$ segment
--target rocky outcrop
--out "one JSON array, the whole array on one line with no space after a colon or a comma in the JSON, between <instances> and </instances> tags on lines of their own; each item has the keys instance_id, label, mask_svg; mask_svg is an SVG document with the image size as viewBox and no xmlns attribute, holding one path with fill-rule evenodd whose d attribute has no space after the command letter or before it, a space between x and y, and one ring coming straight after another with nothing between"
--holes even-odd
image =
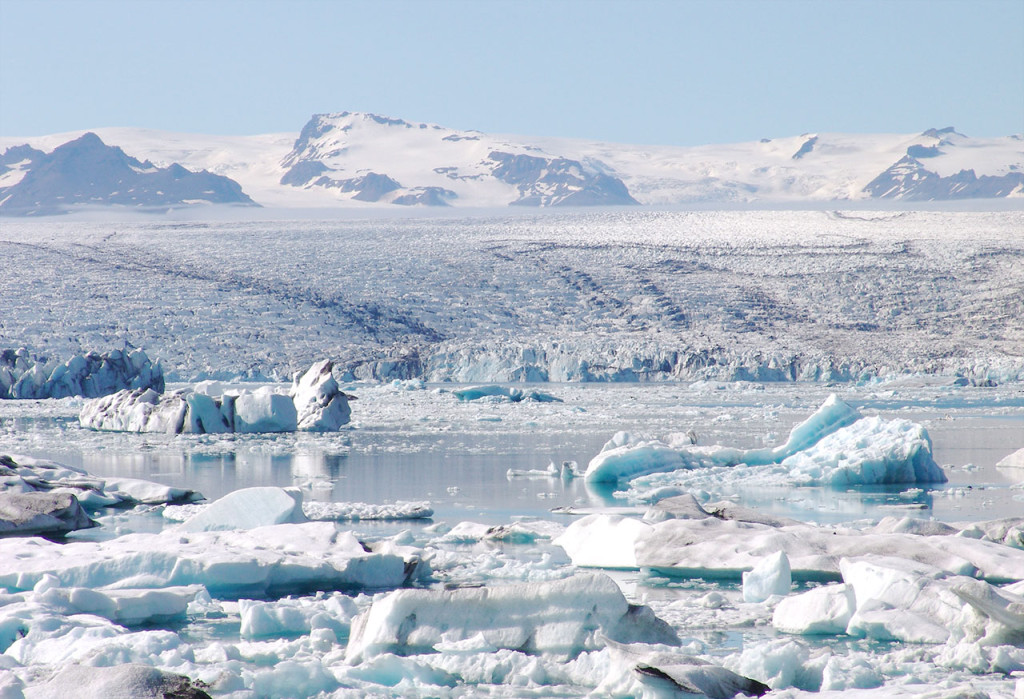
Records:
<instances>
[{"instance_id":1,"label":"rocky outcrop","mask_svg":"<svg viewBox=\"0 0 1024 699\"><path fill-rule=\"evenodd\" d=\"M5 168L11 168L16 162L24 174L16 184L0 188L0 214L20 216L48 215L65 213L76 206L102 206L117 205L139 209L191 206L198 203L256 206L234 180L205 171L194 173L175 163L163 168L131 158L116 146L108 146L94 133L86 134L60 146L48 154L21 146L14 154L5 153L0 163Z\"/></svg>"}]
</instances>

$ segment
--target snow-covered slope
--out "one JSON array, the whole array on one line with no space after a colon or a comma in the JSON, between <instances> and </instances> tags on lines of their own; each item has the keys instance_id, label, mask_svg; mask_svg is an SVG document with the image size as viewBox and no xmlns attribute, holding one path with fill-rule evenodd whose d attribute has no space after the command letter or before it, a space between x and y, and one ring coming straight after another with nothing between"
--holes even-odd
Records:
<instances>
[{"instance_id":1,"label":"snow-covered slope","mask_svg":"<svg viewBox=\"0 0 1024 699\"><path fill-rule=\"evenodd\" d=\"M624 145L568 139L494 135L362 113L315 114L299 133L223 137L120 128L93 129L104 141L164 168L175 162L191 170L206 170L235 180L259 204L270 207L394 208L402 204L464 207L529 206L723 204L784 204L881 199L919 201L970 198L1024 198L1024 135L985 139L967 137L949 128L914 134L852 134L813 133L746 143L692 147ZM23 144L46 152L82 134L75 132L35 138L0 138L0 151Z\"/></svg>"}]
</instances>

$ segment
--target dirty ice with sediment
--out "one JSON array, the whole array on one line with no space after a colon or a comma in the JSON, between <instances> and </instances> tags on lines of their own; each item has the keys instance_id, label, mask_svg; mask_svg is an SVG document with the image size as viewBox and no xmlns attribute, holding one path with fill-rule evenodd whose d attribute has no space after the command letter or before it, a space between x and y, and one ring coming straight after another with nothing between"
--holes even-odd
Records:
<instances>
[{"instance_id":1,"label":"dirty ice with sediment","mask_svg":"<svg viewBox=\"0 0 1024 699\"><path fill-rule=\"evenodd\" d=\"M348 697L366 696L825 697L1019 697L1024 688L1024 315L1020 212L600 212L331 222L5 222L0 242L4 255L2 339L11 346L9 372L36 371L33 386L103 359L68 360L117 349L167 386L126 385L106 396L24 397L0 401L0 518L11 523L0 543L0 697L58 697L72 682L81 696ZM252 430L246 411L262 414L276 431ZM39 269L63 270L42 282Z\"/></svg>"}]
</instances>

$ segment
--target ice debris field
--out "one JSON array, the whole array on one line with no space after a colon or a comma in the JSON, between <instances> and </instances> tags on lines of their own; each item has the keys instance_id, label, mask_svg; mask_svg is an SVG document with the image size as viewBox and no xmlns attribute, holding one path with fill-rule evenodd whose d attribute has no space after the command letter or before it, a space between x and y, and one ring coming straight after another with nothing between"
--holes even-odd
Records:
<instances>
[{"instance_id":1,"label":"ice debris field","mask_svg":"<svg viewBox=\"0 0 1024 699\"><path fill-rule=\"evenodd\" d=\"M256 266L235 243L252 224L126 227L87 224L85 236L68 237L73 223L17 225L26 237L1 243L20 260L72 259L83 274L55 284L80 305L38 314L45 284L33 285L20 265L0 282L18 303L0 319L3 335L33 349L0 357L0 361L0 697L163 697L734 697L983 697L1024 697L1024 402L1019 355L1019 241L1007 234L1015 214L873 214L858 219L811 214L753 212L753 216L629 214L638 239L626 245L619 213L545 218L452 223L452 235L429 244L418 261L390 256L340 223L352 243L346 286L327 296L335 251L309 223L283 225L272 262ZM695 245L693 275L713 259L718 282L659 274L685 226L706 242L733 224L739 236L712 256ZM786 319L725 295L730 280L782 293L773 265L790 275ZM812 328L871 309L885 330ZM451 239L467 243L462 268L438 266ZM665 303L688 298L686 334L672 324ZM534 249L536 241L558 233L581 247ZM220 260L195 256L180 236L193 236ZM666 354L671 337L708 346ZM539 346L575 321L571 342ZM795 313L800 285L819 300ZM814 225L832 229L827 242L811 240ZM415 238L411 221L384 225Z\"/></svg>"}]
</instances>

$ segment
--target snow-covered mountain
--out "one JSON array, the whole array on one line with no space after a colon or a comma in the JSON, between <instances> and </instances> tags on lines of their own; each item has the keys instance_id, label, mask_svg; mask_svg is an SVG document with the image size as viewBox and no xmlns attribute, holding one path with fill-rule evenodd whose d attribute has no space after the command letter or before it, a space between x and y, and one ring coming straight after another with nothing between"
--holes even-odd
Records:
<instances>
[{"instance_id":1,"label":"snow-covered mountain","mask_svg":"<svg viewBox=\"0 0 1024 699\"><path fill-rule=\"evenodd\" d=\"M363 113L345 112L313 116L300 133L239 137L204 136L135 129L97 129L94 133L132 155L164 168L174 164L231 178L259 205L274 207L390 207L414 205L461 207L720 204L784 204L881 199L919 201L977 198L1024 198L1024 135L985 139L967 137L950 128L928 130L918 134L861 135L814 133L735 144L688 147L626 145L567 139L491 135ZM0 149L26 146L46 152L82 135L78 132L28 139L0 138ZM7 150L1 162L24 163L23 150ZM8 169L0 178L1 187L21 171Z\"/></svg>"},{"instance_id":2,"label":"snow-covered mountain","mask_svg":"<svg viewBox=\"0 0 1024 699\"><path fill-rule=\"evenodd\" d=\"M117 205L134 208L175 207L199 203L255 205L237 183L226 177L208 172L193 172L176 163L161 167L129 157L120 147L106 145L95 133L87 133L46 153L27 145L11 148L0 154L0 213L12 215L44 215L61 213L69 207L80 205L92 206Z\"/></svg>"}]
</instances>

